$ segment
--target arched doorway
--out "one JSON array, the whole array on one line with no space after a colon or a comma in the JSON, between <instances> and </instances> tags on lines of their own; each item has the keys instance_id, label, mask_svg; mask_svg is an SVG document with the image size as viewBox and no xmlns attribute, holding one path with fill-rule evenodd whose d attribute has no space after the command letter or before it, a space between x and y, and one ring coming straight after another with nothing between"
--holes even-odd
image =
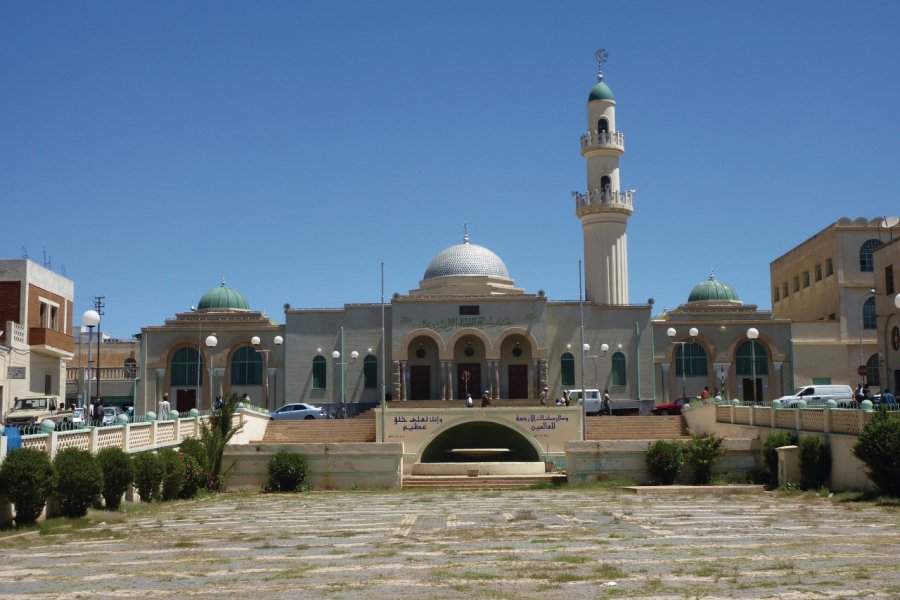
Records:
<instances>
[{"instance_id":1,"label":"arched doorway","mask_svg":"<svg viewBox=\"0 0 900 600\"><path fill-rule=\"evenodd\" d=\"M481 397L483 389L488 389L486 362L486 349L481 339L474 335L466 335L458 339L454 347L454 362L456 366L455 379L455 398L465 398L468 393L475 398Z\"/></svg>"},{"instance_id":2,"label":"arched doorway","mask_svg":"<svg viewBox=\"0 0 900 600\"><path fill-rule=\"evenodd\" d=\"M501 388L500 393L501 397L512 399L527 399L531 397L529 391L531 378L529 372L529 365L533 364L532 348L525 336L516 334L510 336L503 340L500 348L501 364Z\"/></svg>"},{"instance_id":3,"label":"arched doorway","mask_svg":"<svg viewBox=\"0 0 900 600\"><path fill-rule=\"evenodd\" d=\"M411 341L409 345L408 364L408 400L427 400L439 398L438 389L440 368L439 349L436 342L428 336L419 336Z\"/></svg>"},{"instance_id":4,"label":"arched doorway","mask_svg":"<svg viewBox=\"0 0 900 600\"><path fill-rule=\"evenodd\" d=\"M540 452L530 440L521 433L505 425L486 421L473 421L451 427L437 435L422 452L421 463L477 462L536 462L542 460ZM478 454L475 449L497 451ZM464 450L473 450L469 454Z\"/></svg>"}]
</instances>

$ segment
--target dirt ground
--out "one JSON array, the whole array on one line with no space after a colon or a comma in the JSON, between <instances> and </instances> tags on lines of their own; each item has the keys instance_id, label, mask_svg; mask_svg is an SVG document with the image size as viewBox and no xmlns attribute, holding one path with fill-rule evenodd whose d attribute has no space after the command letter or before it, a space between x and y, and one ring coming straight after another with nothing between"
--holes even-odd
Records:
<instances>
[{"instance_id":1,"label":"dirt ground","mask_svg":"<svg viewBox=\"0 0 900 600\"><path fill-rule=\"evenodd\" d=\"M5 600L31 598L211 597L224 598L327 598L357 600L375 598L479 599L714 598L900 598L900 512L898 508L803 495L767 493L735 495L680 494L648 497L613 489L572 487L521 491L464 491L316 492L291 495L226 494L197 501L143 506L125 505L125 514L92 512L84 522L47 522L44 533L1 536L0 594Z\"/></svg>"}]
</instances>

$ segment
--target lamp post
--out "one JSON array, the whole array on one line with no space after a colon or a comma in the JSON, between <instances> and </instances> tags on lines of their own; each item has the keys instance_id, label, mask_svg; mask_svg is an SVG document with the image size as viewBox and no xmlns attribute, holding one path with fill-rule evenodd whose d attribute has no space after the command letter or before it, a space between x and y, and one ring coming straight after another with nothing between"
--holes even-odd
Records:
<instances>
[{"instance_id":1,"label":"lamp post","mask_svg":"<svg viewBox=\"0 0 900 600\"><path fill-rule=\"evenodd\" d=\"M755 328L752 327L747 330L747 336L750 340L751 352L751 369L752 379L753 401L756 405L758 400L757 395L756 377L755 360L755 348L756 340L759 335L759 331Z\"/></svg>"},{"instance_id":2,"label":"lamp post","mask_svg":"<svg viewBox=\"0 0 900 600\"><path fill-rule=\"evenodd\" d=\"M340 351L336 350L332 352L332 358L336 360L341 369L341 394L340 401L342 410L345 411L346 397L346 381L345 370L347 365L352 363L340 361L342 355ZM359 353L355 350L350 353L351 360L354 361L358 358Z\"/></svg>"},{"instance_id":3,"label":"lamp post","mask_svg":"<svg viewBox=\"0 0 900 600\"><path fill-rule=\"evenodd\" d=\"M594 359L605 358L609 349L609 344L603 343L600 347L601 354L595 355L587 355L586 358L592 358ZM598 370L598 360L595 360L595 384L599 390L600 389ZM588 351L590 350L590 346L588 345Z\"/></svg>"},{"instance_id":4,"label":"lamp post","mask_svg":"<svg viewBox=\"0 0 900 600\"><path fill-rule=\"evenodd\" d=\"M200 408L201 386L201 374L202 352L202 320L197 319L199 327L198 332L198 355L196 379L195 407L199 412ZM191 307L191 311L196 312L196 307L192 305Z\"/></svg>"},{"instance_id":5,"label":"lamp post","mask_svg":"<svg viewBox=\"0 0 900 600\"><path fill-rule=\"evenodd\" d=\"M209 351L209 382L210 390L209 394L210 408L214 407L213 406L214 371L213 366L213 349L216 347L218 340L214 333L205 338L205 344Z\"/></svg>"},{"instance_id":6,"label":"lamp post","mask_svg":"<svg viewBox=\"0 0 900 600\"><path fill-rule=\"evenodd\" d=\"M257 352L263 355L263 386L264 404L267 410L272 410L273 407L269 407L269 397L268 356L271 350L266 348L260 348L261 339L257 336L253 336L250 341ZM283 340L282 336L275 336L273 341L276 346L280 346L283 344Z\"/></svg>"},{"instance_id":7,"label":"lamp post","mask_svg":"<svg viewBox=\"0 0 900 600\"><path fill-rule=\"evenodd\" d=\"M686 380L685 357L685 341L675 341L674 338L676 336L677 332L675 328L669 328L667 331L667 336L675 343L680 344L682 356L681 357L682 383L682 398L686 398ZM689 334L692 339L692 344L694 338L699 334L699 330L696 328L689 328Z\"/></svg>"},{"instance_id":8,"label":"lamp post","mask_svg":"<svg viewBox=\"0 0 900 600\"><path fill-rule=\"evenodd\" d=\"M92 338L93 328L99 324L100 320L100 314L95 310L91 309L84 312L82 318L83 324L87 326L89 330L88 359L87 364L88 373L87 374L87 396L86 400L87 404L90 404L91 398L91 366ZM81 407L85 407L83 400Z\"/></svg>"}]
</instances>

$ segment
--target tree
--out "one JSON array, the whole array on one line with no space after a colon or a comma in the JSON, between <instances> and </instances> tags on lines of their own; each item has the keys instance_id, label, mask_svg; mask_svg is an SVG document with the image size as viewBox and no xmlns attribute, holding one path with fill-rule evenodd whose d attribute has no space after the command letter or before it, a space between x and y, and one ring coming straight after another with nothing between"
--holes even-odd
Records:
<instances>
[{"instance_id":1,"label":"tree","mask_svg":"<svg viewBox=\"0 0 900 600\"><path fill-rule=\"evenodd\" d=\"M200 440L206 451L207 476L206 487L208 491L219 491L223 488L222 463L223 454L227 445L234 435L241 430L241 426L233 424L233 418L240 399L237 394L233 394L224 401L222 407L212 413L208 421L200 423Z\"/></svg>"}]
</instances>

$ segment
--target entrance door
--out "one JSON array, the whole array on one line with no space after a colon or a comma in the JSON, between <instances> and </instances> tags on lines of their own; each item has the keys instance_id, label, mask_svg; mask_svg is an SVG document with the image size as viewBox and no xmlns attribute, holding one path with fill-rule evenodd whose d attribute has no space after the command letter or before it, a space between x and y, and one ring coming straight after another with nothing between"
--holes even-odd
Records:
<instances>
[{"instance_id":1,"label":"entrance door","mask_svg":"<svg viewBox=\"0 0 900 600\"><path fill-rule=\"evenodd\" d=\"M430 366L426 365L410 365L410 381L409 400L426 400L430 399L431 384L430 379Z\"/></svg>"},{"instance_id":2,"label":"entrance door","mask_svg":"<svg viewBox=\"0 0 900 600\"><path fill-rule=\"evenodd\" d=\"M508 365L508 387L509 399L528 399L528 369L527 365Z\"/></svg>"},{"instance_id":3,"label":"entrance door","mask_svg":"<svg viewBox=\"0 0 900 600\"><path fill-rule=\"evenodd\" d=\"M196 402L196 388L190 389L176 389L176 401L175 410L176 410L183 415L193 409L197 407Z\"/></svg>"},{"instance_id":4,"label":"entrance door","mask_svg":"<svg viewBox=\"0 0 900 600\"><path fill-rule=\"evenodd\" d=\"M467 393L472 395L473 398L478 398L482 395L481 382L481 367L480 363L459 363L457 366L457 398L465 398Z\"/></svg>"},{"instance_id":5,"label":"entrance door","mask_svg":"<svg viewBox=\"0 0 900 600\"><path fill-rule=\"evenodd\" d=\"M743 378L742 382L743 396L743 400L746 402L751 402L756 403L762 399L762 379L758 378L754 380L751 378Z\"/></svg>"}]
</instances>

